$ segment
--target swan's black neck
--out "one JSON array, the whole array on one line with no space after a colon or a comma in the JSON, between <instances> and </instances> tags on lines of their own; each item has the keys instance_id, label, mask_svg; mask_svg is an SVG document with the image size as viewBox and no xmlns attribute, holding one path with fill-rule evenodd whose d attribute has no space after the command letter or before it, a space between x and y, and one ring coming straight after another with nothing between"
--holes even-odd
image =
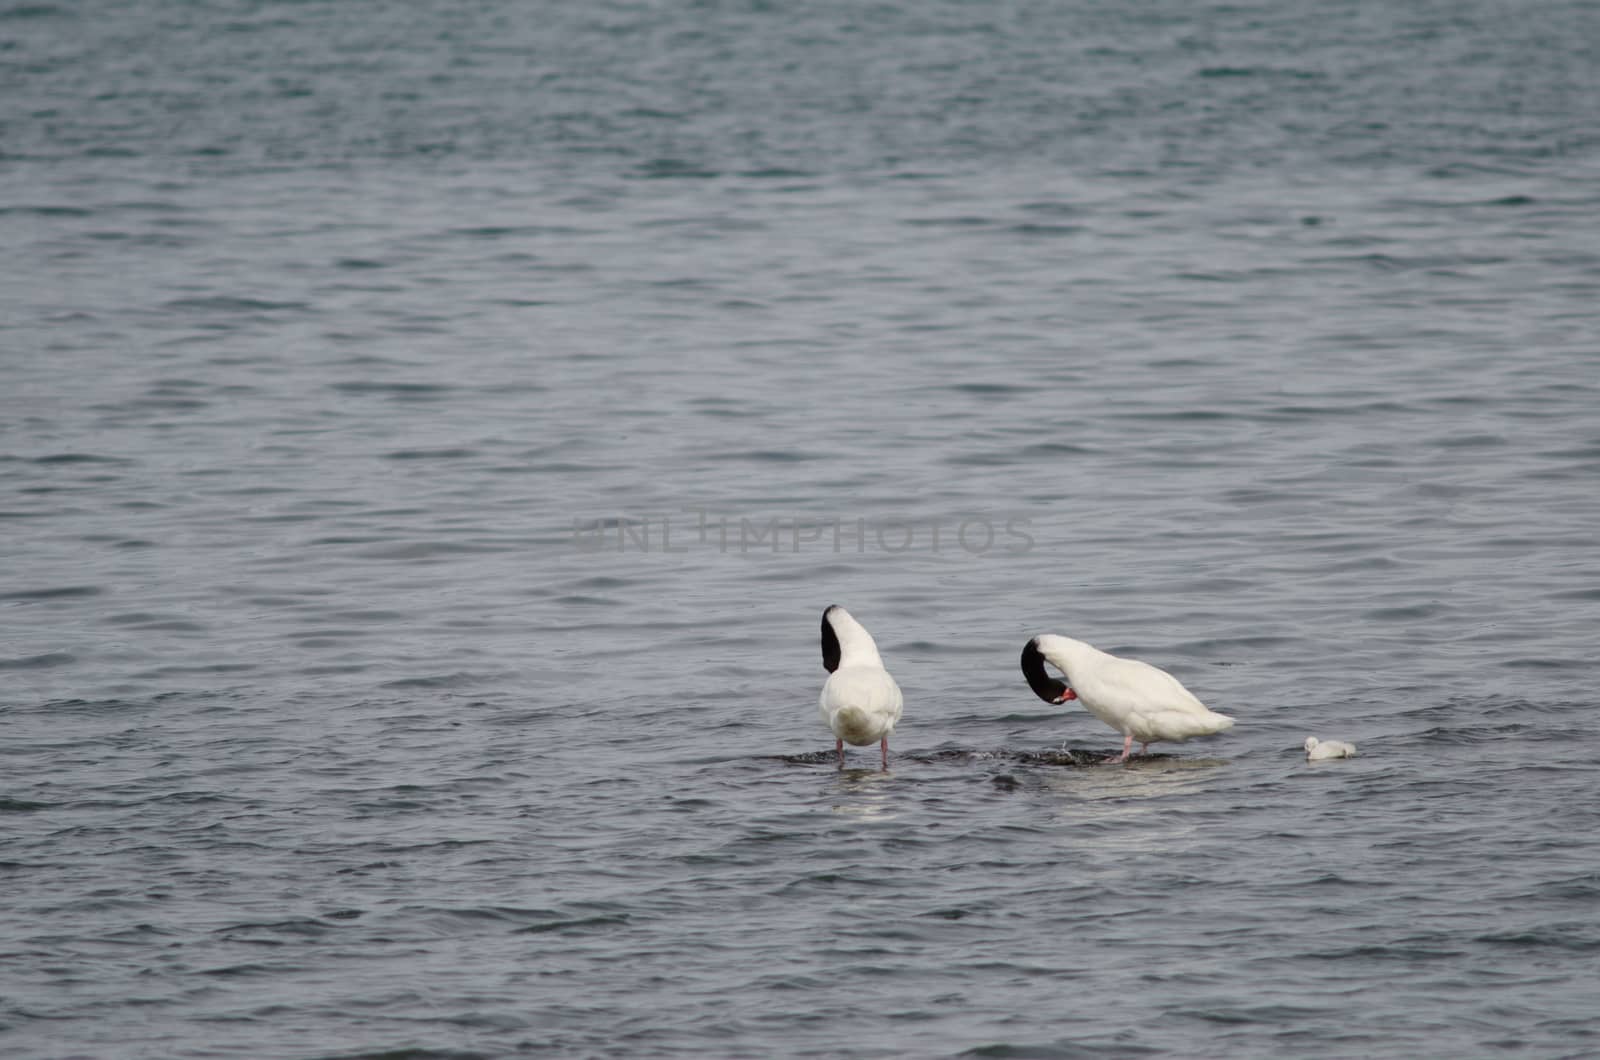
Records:
<instances>
[{"instance_id":1,"label":"swan's black neck","mask_svg":"<svg viewBox=\"0 0 1600 1060\"><path fill-rule=\"evenodd\" d=\"M1021 669L1030 687L1039 698L1049 703L1057 703L1068 690L1068 685L1051 677L1045 669L1044 658L1037 648L1036 640L1030 640L1025 646L1021 655Z\"/></svg>"},{"instance_id":2,"label":"swan's black neck","mask_svg":"<svg viewBox=\"0 0 1600 1060\"><path fill-rule=\"evenodd\" d=\"M841 647L837 636L829 620L830 607L823 612L821 623L821 648L824 668L830 673L834 672L838 669L841 659Z\"/></svg>"}]
</instances>

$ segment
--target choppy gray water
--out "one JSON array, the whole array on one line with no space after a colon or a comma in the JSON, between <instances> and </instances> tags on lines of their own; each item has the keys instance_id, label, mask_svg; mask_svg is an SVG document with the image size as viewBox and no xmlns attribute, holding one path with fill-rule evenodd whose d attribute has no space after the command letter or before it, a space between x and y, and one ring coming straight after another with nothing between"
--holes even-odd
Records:
<instances>
[{"instance_id":1,"label":"choppy gray water","mask_svg":"<svg viewBox=\"0 0 1600 1060\"><path fill-rule=\"evenodd\" d=\"M1594 5L921 3L512 5L46 1L0 7L0 1049L8 1057L989 1056L1594 1055L1599 881L1594 658L1600 610L1600 132ZM1168 667L1238 728L1124 767L1072 766L1044 752L1120 743L1082 710L1034 700L1016 668L1022 642L1053 630ZM837 770L816 713L819 612L837 601L872 628L908 699L888 774L865 749ZM1362 757L1308 767L1298 749L1307 734L1355 740Z\"/></svg>"}]
</instances>

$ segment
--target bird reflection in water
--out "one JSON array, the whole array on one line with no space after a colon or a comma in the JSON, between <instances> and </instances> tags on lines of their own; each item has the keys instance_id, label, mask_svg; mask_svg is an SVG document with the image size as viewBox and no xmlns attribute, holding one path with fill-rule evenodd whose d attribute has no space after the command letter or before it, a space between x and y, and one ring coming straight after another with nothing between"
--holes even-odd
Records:
<instances>
[{"instance_id":1,"label":"bird reflection in water","mask_svg":"<svg viewBox=\"0 0 1600 1060\"><path fill-rule=\"evenodd\" d=\"M900 814L894 796L896 789L892 786L893 774L886 770L848 769L840 771L832 786L836 796L831 806L832 813L863 821L884 821L893 819Z\"/></svg>"}]
</instances>

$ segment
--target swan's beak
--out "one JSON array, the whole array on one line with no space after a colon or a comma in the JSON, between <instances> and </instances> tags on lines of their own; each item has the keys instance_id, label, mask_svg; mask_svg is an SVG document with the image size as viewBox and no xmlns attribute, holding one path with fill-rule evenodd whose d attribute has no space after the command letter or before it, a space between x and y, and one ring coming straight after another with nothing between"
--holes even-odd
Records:
<instances>
[{"instance_id":1,"label":"swan's beak","mask_svg":"<svg viewBox=\"0 0 1600 1060\"><path fill-rule=\"evenodd\" d=\"M1054 701L1058 704L1073 700L1077 698L1075 691L1068 687L1063 694Z\"/></svg>"}]
</instances>

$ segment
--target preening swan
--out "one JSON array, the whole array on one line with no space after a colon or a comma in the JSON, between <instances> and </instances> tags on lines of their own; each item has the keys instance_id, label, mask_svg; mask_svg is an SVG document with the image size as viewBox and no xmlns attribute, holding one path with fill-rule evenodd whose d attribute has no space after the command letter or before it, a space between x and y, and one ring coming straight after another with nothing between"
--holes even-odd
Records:
<instances>
[{"instance_id":1,"label":"preening swan","mask_svg":"<svg viewBox=\"0 0 1600 1060\"><path fill-rule=\"evenodd\" d=\"M822 690L819 703L822 718L836 737L836 748L841 766L844 760L844 742L861 747L880 742L883 768L888 766L888 738L902 714L903 700L901 690L884 667L873 638L844 608L834 605L823 611L821 626L821 647L824 668L831 673Z\"/></svg>"},{"instance_id":2,"label":"preening swan","mask_svg":"<svg viewBox=\"0 0 1600 1060\"><path fill-rule=\"evenodd\" d=\"M1146 753L1150 743L1158 741L1183 742L1195 737L1214 734L1233 727L1234 718L1211 711L1171 675L1142 661L1116 657L1075 639L1047 634L1032 638L1022 650L1021 667L1031 689L1044 701L1057 704L1076 699L1093 715L1125 736L1119 763L1129 758L1134 739L1141 741L1141 754ZM1047 662L1061 671L1066 681L1056 680L1044 669Z\"/></svg>"},{"instance_id":3,"label":"preening swan","mask_svg":"<svg viewBox=\"0 0 1600 1060\"><path fill-rule=\"evenodd\" d=\"M1309 736L1304 743L1307 761L1316 761L1329 759L1354 757L1356 753L1356 746L1347 742L1335 740L1320 741L1316 736Z\"/></svg>"}]
</instances>

